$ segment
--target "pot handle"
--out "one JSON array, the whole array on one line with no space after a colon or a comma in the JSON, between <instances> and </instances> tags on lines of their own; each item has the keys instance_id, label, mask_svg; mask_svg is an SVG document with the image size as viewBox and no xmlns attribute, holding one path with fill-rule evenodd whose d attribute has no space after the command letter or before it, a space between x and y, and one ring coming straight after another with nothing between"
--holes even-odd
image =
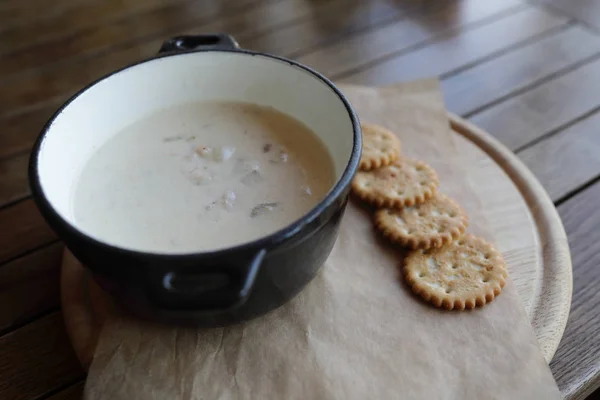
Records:
<instances>
[{"instance_id":1,"label":"pot handle","mask_svg":"<svg viewBox=\"0 0 600 400\"><path fill-rule=\"evenodd\" d=\"M266 250L262 249L256 253L244 267L229 265L215 265L208 267L203 267L201 272L169 272L159 277L152 297L156 306L165 309L181 310L188 309L200 312L222 311L236 308L245 303L251 293L262 262L266 254Z\"/></svg>"},{"instance_id":2,"label":"pot handle","mask_svg":"<svg viewBox=\"0 0 600 400\"><path fill-rule=\"evenodd\" d=\"M204 49L208 50L233 49L238 49L239 45L231 35L212 33L214 34L183 35L171 38L165 41L162 45L159 51L159 54L169 52L184 52Z\"/></svg>"}]
</instances>

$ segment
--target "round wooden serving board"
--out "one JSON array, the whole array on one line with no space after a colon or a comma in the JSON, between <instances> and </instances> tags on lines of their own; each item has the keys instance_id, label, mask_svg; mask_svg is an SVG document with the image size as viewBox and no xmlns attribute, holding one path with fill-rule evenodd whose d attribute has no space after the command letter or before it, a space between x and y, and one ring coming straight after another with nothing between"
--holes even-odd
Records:
<instances>
[{"instance_id":1,"label":"round wooden serving board","mask_svg":"<svg viewBox=\"0 0 600 400\"><path fill-rule=\"evenodd\" d=\"M454 115L448 115L462 154L466 152L477 161L477 165L469 171L469 178L481 193L481 198L490 229L494 234L497 246L506 259L510 275L523 301L543 354L548 362L553 357L563 333L570 308L572 289L572 275L571 262L566 234L554 205L541 185L534 176L519 159L492 136ZM110 300L90 279L84 269L67 250L63 261L61 283L61 299L66 327L74 348L81 362L86 368L90 365L101 328L107 316L114 309Z\"/></svg>"}]
</instances>

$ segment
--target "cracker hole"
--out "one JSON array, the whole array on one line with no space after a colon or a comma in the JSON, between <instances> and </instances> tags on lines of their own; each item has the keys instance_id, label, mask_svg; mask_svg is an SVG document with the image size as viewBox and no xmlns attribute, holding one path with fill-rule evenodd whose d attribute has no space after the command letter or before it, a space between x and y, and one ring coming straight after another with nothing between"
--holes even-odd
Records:
<instances>
[{"instance_id":1,"label":"cracker hole","mask_svg":"<svg viewBox=\"0 0 600 400\"><path fill-rule=\"evenodd\" d=\"M464 245L465 243L465 241L461 239L461 240L458 241L458 245Z\"/></svg>"},{"instance_id":2,"label":"cracker hole","mask_svg":"<svg viewBox=\"0 0 600 400\"><path fill-rule=\"evenodd\" d=\"M397 193L399 195L404 195L404 191L400 190L398 190Z\"/></svg>"},{"instance_id":3,"label":"cracker hole","mask_svg":"<svg viewBox=\"0 0 600 400\"><path fill-rule=\"evenodd\" d=\"M416 171L423 171L424 169L425 168L421 165L417 165L415 168Z\"/></svg>"},{"instance_id":4,"label":"cracker hole","mask_svg":"<svg viewBox=\"0 0 600 400\"><path fill-rule=\"evenodd\" d=\"M487 261L488 260L491 258L491 254L487 253L484 255L484 257Z\"/></svg>"},{"instance_id":5,"label":"cracker hole","mask_svg":"<svg viewBox=\"0 0 600 400\"><path fill-rule=\"evenodd\" d=\"M455 212L450 212L449 215L452 219L453 218L457 216L457 213Z\"/></svg>"},{"instance_id":6,"label":"cracker hole","mask_svg":"<svg viewBox=\"0 0 600 400\"><path fill-rule=\"evenodd\" d=\"M484 284L485 283L489 282L489 278L486 277L481 280Z\"/></svg>"},{"instance_id":7,"label":"cracker hole","mask_svg":"<svg viewBox=\"0 0 600 400\"><path fill-rule=\"evenodd\" d=\"M452 264L451 267L453 269L457 269L458 267L458 265L454 264Z\"/></svg>"},{"instance_id":8,"label":"cracker hole","mask_svg":"<svg viewBox=\"0 0 600 400\"><path fill-rule=\"evenodd\" d=\"M447 294L452 292L453 291L449 288L446 288L445 290L445 294L446 292Z\"/></svg>"},{"instance_id":9,"label":"cracker hole","mask_svg":"<svg viewBox=\"0 0 600 400\"><path fill-rule=\"evenodd\" d=\"M396 178L397 176L397 174L393 172L389 175L393 178Z\"/></svg>"},{"instance_id":10,"label":"cracker hole","mask_svg":"<svg viewBox=\"0 0 600 400\"><path fill-rule=\"evenodd\" d=\"M423 277L426 275L422 272L419 272L418 275L418 277L422 278Z\"/></svg>"}]
</instances>

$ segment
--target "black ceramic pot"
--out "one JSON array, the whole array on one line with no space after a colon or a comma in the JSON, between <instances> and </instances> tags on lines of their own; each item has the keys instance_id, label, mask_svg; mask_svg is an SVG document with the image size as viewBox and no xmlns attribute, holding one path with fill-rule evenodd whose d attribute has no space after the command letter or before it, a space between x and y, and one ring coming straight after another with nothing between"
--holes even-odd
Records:
<instances>
[{"instance_id":1,"label":"black ceramic pot","mask_svg":"<svg viewBox=\"0 0 600 400\"><path fill-rule=\"evenodd\" d=\"M139 315L162 320L189 321L202 326L219 326L247 320L265 313L285 303L302 290L315 276L333 247L348 197L350 183L357 169L361 151L361 134L358 120L348 100L331 82L318 73L293 61L270 55L240 49L231 37L224 35L180 36L165 42L156 58L134 64L106 76L83 89L64 104L47 123L35 145L30 161L29 176L33 196L43 216L76 257L91 270L98 283L127 307ZM272 106L300 120L312 128L326 145L335 164L336 182L327 195L307 214L279 231L251 242L218 251L191 253L151 252L127 248L107 238L101 238L79 227L72 214L71 195L80 170L94 150L127 125L154 111L178 104L204 100L222 100L243 101Z\"/></svg>"}]
</instances>

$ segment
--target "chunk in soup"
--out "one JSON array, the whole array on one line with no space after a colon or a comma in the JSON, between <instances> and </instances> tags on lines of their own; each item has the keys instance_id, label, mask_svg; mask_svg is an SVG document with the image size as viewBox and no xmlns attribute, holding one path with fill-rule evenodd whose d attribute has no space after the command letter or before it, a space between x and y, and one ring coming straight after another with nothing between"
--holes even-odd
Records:
<instances>
[{"instance_id":1,"label":"chunk in soup","mask_svg":"<svg viewBox=\"0 0 600 400\"><path fill-rule=\"evenodd\" d=\"M333 163L327 150L316 134L301 122L272 108L245 103L223 102L191 103L164 110L134 123L112 137L92 154L84 166L76 185L72 205L76 223L84 231L101 240L127 248L146 251L173 252L209 251L248 242L279 230L301 217L322 200L333 185L335 177Z\"/></svg>"}]
</instances>

